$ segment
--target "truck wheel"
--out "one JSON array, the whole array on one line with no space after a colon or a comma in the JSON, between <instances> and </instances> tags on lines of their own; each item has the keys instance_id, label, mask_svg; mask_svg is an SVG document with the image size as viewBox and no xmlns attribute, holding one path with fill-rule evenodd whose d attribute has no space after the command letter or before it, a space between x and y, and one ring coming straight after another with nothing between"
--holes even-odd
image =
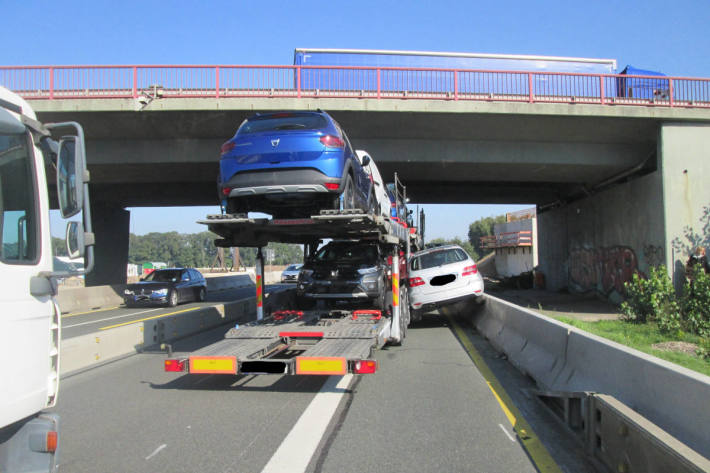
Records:
<instances>
[{"instance_id":1,"label":"truck wheel","mask_svg":"<svg viewBox=\"0 0 710 473\"><path fill-rule=\"evenodd\" d=\"M168 295L168 305L169 307L173 307L177 306L178 302L178 295L176 290L171 290Z\"/></svg>"}]
</instances>

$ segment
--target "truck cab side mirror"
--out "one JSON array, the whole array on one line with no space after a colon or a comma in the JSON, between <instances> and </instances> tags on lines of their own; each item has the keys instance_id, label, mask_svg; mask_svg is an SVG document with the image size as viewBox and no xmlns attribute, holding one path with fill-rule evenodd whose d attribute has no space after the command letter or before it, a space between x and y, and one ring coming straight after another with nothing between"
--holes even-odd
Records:
<instances>
[{"instance_id":1,"label":"truck cab side mirror","mask_svg":"<svg viewBox=\"0 0 710 473\"><path fill-rule=\"evenodd\" d=\"M83 229L77 221L71 221L73 222L68 222L66 232L66 244L68 257L72 259L83 257L85 250Z\"/></svg>"},{"instance_id":2,"label":"truck cab side mirror","mask_svg":"<svg viewBox=\"0 0 710 473\"><path fill-rule=\"evenodd\" d=\"M83 170L84 168L82 152L83 148L83 144L78 143L79 139L77 136L64 136L60 141L57 162L57 185L58 199L61 213L63 218L69 218L80 212L83 208L84 180Z\"/></svg>"}]
</instances>

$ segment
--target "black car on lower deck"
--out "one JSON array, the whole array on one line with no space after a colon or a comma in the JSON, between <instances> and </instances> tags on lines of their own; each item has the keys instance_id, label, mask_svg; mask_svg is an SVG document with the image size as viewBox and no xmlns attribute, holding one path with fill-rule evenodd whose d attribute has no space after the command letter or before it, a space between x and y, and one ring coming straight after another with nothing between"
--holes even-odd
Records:
<instances>
[{"instance_id":1,"label":"black car on lower deck","mask_svg":"<svg viewBox=\"0 0 710 473\"><path fill-rule=\"evenodd\" d=\"M169 268L156 270L145 276L138 283L128 284L124 292L124 301L127 306L152 303L165 304L172 307L181 302L192 301L204 301L206 296L206 282L204 277L197 269L185 268Z\"/></svg>"},{"instance_id":2,"label":"black car on lower deck","mask_svg":"<svg viewBox=\"0 0 710 473\"><path fill-rule=\"evenodd\" d=\"M300 301L304 302L326 300L349 303L368 302L380 310L384 309L387 276L386 272L385 257L380 252L379 246L373 242L333 241L318 250L302 267L298 278L297 295Z\"/></svg>"}]
</instances>

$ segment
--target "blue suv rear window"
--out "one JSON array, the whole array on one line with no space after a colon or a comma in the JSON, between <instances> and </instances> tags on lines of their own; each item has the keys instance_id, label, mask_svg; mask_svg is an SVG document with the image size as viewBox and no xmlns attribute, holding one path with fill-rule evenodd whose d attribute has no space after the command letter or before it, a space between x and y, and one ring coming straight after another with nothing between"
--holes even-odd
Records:
<instances>
[{"instance_id":1,"label":"blue suv rear window","mask_svg":"<svg viewBox=\"0 0 710 473\"><path fill-rule=\"evenodd\" d=\"M315 130L327 127L327 121L323 116L314 114L278 114L264 116L252 117L242 124L237 133L239 135L273 131L298 130Z\"/></svg>"}]
</instances>

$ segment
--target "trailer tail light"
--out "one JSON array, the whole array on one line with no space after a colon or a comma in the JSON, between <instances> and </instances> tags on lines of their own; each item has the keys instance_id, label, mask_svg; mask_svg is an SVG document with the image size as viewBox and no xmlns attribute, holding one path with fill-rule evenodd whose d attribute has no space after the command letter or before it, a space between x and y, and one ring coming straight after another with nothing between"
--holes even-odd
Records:
<instances>
[{"instance_id":1,"label":"trailer tail light","mask_svg":"<svg viewBox=\"0 0 710 473\"><path fill-rule=\"evenodd\" d=\"M376 360L359 360L354 363L353 368L353 374L374 374L377 370L378 365Z\"/></svg>"},{"instance_id":2,"label":"trailer tail light","mask_svg":"<svg viewBox=\"0 0 710 473\"><path fill-rule=\"evenodd\" d=\"M46 437L46 451L50 453L55 453L57 449L58 445L58 433L55 431L48 431Z\"/></svg>"},{"instance_id":3,"label":"trailer tail light","mask_svg":"<svg viewBox=\"0 0 710 473\"><path fill-rule=\"evenodd\" d=\"M409 287L416 287L421 286L426 284L424 280L420 277L412 277L414 278L409 278Z\"/></svg>"},{"instance_id":4,"label":"trailer tail light","mask_svg":"<svg viewBox=\"0 0 710 473\"><path fill-rule=\"evenodd\" d=\"M236 145L233 141L229 141L224 143L221 147L221 155L224 155L228 153L232 150L233 150Z\"/></svg>"},{"instance_id":5,"label":"trailer tail light","mask_svg":"<svg viewBox=\"0 0 710 473\"><path fill-rule=\"evenodd\" d=\"M327 147L332 148L344 148L345 144L344 140L336 136L332 135L325 135L320 138L320 142Z\"/></svg>"},{"instance_id":6,"label":"trailer tail light","mask_svg":"<svg viewBox=\"0 0 710 473\"><path fill-rule=\"evenodd\" d=\"M164 372L180 372L184 371L185 367L185 360L169 359L164 361Z\"/></svg>"},{"instance_id":7,"label":"trailer tail light","mask_svg":"<svg viewBox=\"0 0 710 473\"><path fill-rule=\"evenodd\" d=\"M331 190L338 190L340 186L338 183L325 183L325 185L326 189Z\"/></svg>"},{"instance_id":8,"label":"trailer tail light","mask_svg":"<svg viewBox=\"0 0 710 473\"><path fill-rule=\"evenodd\" d=\"M228 187L224 187L222 190L223 195L225 196L229 196L229 193L230 195L232 189Z\"/></svg>"},{"instance_id":9,"label":"trailer tail light","mask_svg":"<svg viewBox=\"0 0 710 473\"><path fill-rule=\"evenodd\" d=\"M477 265L475 264L471 266L468 266L463 269L462 276L469 276L473 275L477 273Z\"/></svg>"},{"instance_id":10,"label":"trailer tail light","mask_svg":"<svg viewBox=\"0 0 710 473\"><path fill-rule=\"evenodd\" d=\"M300 357L296 357L296 375L343 375L347 374L347 359L340 357Z\"/></svg>"}]
</instances>

